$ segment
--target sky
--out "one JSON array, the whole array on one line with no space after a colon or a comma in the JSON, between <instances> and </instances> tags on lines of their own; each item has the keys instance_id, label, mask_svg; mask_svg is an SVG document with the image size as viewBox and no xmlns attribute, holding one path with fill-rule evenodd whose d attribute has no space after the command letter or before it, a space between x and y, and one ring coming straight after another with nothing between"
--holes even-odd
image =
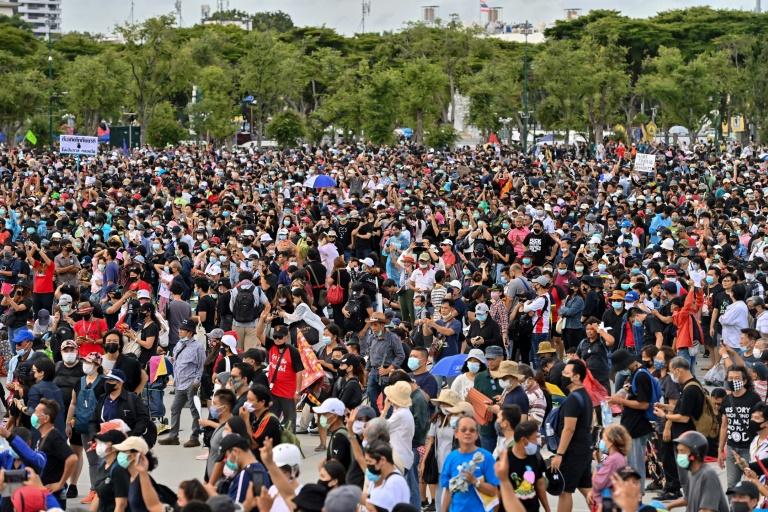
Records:
<instances>
[{"instance_id":1,"label":"sky","mask_svg":"<svg viewBox=\"0 0 768 512\"><path fill-rule=\"evenodd\" d=\"M597 8L619 9L626 15L634 17L645 17L661 11L705 4L704 0L646 0L642 2L619 2L615 0L488 0L489 7L503 7L503 21L515 23L529 20L535 25L550 23L564 16L565 8L581 8L584 12ZM327 26L347 35L359 32L361 25L361 0L229 0L229 7L249 12L282 10L291 16L295 24L303 26ZM366 23L366 31L398 30L405 22L418 20L421 15L421 5L438 5L440 17L447 19L451 13L457 13L465 23L480 21L479 0L371 0L371 11ZM129 20L130 10L130 0L62 0L63 30L109 34L117 24L122 24ZM135 0L134 12L136 21L174 11L174 0ZM213 12L216 8L217 0L182 0L182 24L189 27L200 21L201 5L210 5ZM754 9L754 0L710 0L707 4L715 8ZM763 0L764 10L768 8L768 0Z\"/></svg>"}]
</instances>

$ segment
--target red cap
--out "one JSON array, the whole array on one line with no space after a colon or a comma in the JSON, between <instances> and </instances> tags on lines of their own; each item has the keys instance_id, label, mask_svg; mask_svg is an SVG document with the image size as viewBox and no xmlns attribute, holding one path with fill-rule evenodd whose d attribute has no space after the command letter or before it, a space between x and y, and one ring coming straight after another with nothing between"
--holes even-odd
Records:
<instances>
[{"instance_id":1,"label":"red cap","mask_svg":"<svg viewBox=\"0 0 768 512\"><path fill-rule=\"evenodd\" d=\"M15 491L11 498L14 510L20 512L38 512L42 510L47 510L46 501L46 497L49 493L47 490L39 488L27 486L24 486Z\"/></svg>"}]
</instances>

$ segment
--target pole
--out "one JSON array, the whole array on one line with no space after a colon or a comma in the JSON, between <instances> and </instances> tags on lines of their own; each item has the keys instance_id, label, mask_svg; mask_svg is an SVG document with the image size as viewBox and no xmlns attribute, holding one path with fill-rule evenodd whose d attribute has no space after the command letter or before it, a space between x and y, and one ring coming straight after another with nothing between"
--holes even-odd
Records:
<instances>
[{"instance_id":1,"label":"pole","mask_svg":"<svg viewBox=\"0 0 768 512\"><path fill-rule=\"evenodd\" d=\"M52 66L51 43L51 24L49 18L48 23L48 48L49 52L48 61L48 70L49 86L52 87L53 80L52 73ZM52 103L53 97L53 93L52 89L49 89L49 138L50 148L53 149L53 124L52 120L53 112Z\"/></svg>"},{"instance_id":2,"label":"pole","mask_svg":"<svg viewBox=\"0 0 768 512\"><path fill-rule=\"evenodd\" d=\"M130 132L128 133L129 137L129 155L132 151L132 124L129 118L128 131Z\"/></svg>"},{"instance_id":3,"label":"pole","mask_svg":"<svg viewBox=\"0 0 768 512\"><path fill-rule=\"evenodd\" d=\"M523 74L524 72L523 81L523 111L524 115L523 124L522 145L523 153L527 153L528 116L528 65L527 58L528 36L528 20L525 21L525 39L523 61Z\"/></svg>"}]
</instances>

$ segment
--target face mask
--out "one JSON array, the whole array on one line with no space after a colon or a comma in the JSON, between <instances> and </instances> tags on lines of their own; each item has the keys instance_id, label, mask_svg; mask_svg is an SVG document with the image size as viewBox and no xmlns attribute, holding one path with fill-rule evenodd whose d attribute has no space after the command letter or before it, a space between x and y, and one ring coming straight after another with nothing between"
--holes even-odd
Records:
<instances>
[{"instance_id":1,"label":"face mask","mask_svg":"<svg viewBox=\"0 0 768 512\"><path fill-rule=\"evenodd\" d=\"M675 374L671 372L669 372L670 377L673 382L677 384L679 383L679 381Z\"/></svg>"},{"instance_id":2,"label":"face mask","mask_svg":"<svg viewBox=\"0 0 768 512\"><path fill-rule=\"evenodd\" d=\"M502 229L506 230L510 229L510 224L505 222L506 223L502 223Z\"/></svg>"},{"instance_id":3,"label":"face mask","mask_svg":"<svg viewBox=\"0 0 768 512\"><path fill-rule=\"evenodd\" d=\"M225 464L226 466L227 467L234 472L236 472L239 468L238 464L236 462L229 460L227 460Z\"/></svg>"},{"instance_id":4,"label":"face mask","mask_svg":"<svg viewBox=\"0 0 768 512\"><path fill-rule=\"evenodd\" d=\"M477 314L476 317L477 320L481 322L483 322L487 320L487 314Z\"/></svg>"},{"instance_id":5,"label":"face mask","mask_svg":"<svg viewBox=\"0 0 768 512\"><path fill-rule=\"evenodd\" d=\"M664 369L666 365L664 361L662 361L654 360L653 363L654 369L659 370Z\"/></svg>"},{"instance_id":6,"label":"face mask","mask_svg":"<svg viewBox=\"0 0 768 512\"><path fill-rule=\"evenodd\" d=\"M463 270L463 274L464 276L468 276L471 275L471 270L470 270L466 268L464 269Z\"/></svg>"},{"instance_id":7,"label":"face mask","mask_svg":"<svg viewBox=\"0 0 768 512\"><path fill-rule=\"evenodd\" d=\"M558 269L558 274L560 275L564 275L569 271L566 269Z\"/></svg>"},{"instance_id":8,"label":"face mask","mask_svg":"<svg viewBox=\"0 0 768 512\"><path fill-rule=\"evenodd\" d=\"M499 380L499 383L502 388L507 389L511 386L512 382L508 379L501 379L503 380Z\"/></svg>"},{"instance_id":9,"label":"face mask","mask_svg":"<svg viewBox=\"0 0 768 512\"><path fill-rule=\"evenodd\" d=\"M572 383L572 381L571 377L566 377L568 376L561 375L561 384L562 384L564 388L569 388Z\"/></svg>"},{"instance_id":10,"label":"face mask","mask_svg":"<svg viewBox=\"0 0 768 512\"><path fill-rule=\"evenodd\" d=\"M231 469L226 463L222 470L223 476L227 478L231 478L234 477L237 472L237 468L233 469Z\"/></svg>"},{"instance_id":11,"label":"face mask","mask_svg":"<svg viewBox=\"0 0 768 512\"><path fill-rule=\"evenodd\" d=\"M576 265L575 268L576 272L580 273L583 272L584 268L584 266L582 265Z\"/></svg>"},{"instance_id":12,"label":"face mask","mask_svg":"<svg viewBox=\"0 0 768 512\"><path fill-rule=\"evenodd\" d=\"M633 323L635 327L641 327L643 324L643 322L639 320L634 320Z\"/></svg>"},{"instance_id":13,"label":"face mask","mask_svg":"<svg viewBox=\"0 0 768 512\"><path fill-rule=\"evenodd\" d=\"M525 451L526 455L531 456L535 456L539 449L539 446L533 443L528 442L525 447Z\"/></svg>"},{"instance_id":14,"label":"face mask","mask_svg":"<svg viewBox=\"0 0 768 512\"><path fill-rule=\"evenodd\" d=\"M221 255L218 258L221 263L222 261L222 263L227 261L227 256Z\"/></svg>"},{"instance_id":15,"label":"face mask","mask_svg":"<svg viewBox=\"0 0 768 512\"><path fill-rule=\"evenodd\" d=\"M105 264L98 264L97 267L99 271L103 272L105 269Z\"/></svg>"},{"instance_id":16,"label":"face mask","mask_svg":"<svg viewBox=\"0 0 768 512\"><path fill-rule=\"evenodd\" d=\"M366 479L371 482L374 483L378 482L381 477L381 475L380 474L376 474L371 471L369 465L369 469L366 469Z\"/></svg>"},{"instance_id":17,"label":"face mask","mask_svg":"<svg viewBox=\"0 0 768 512\"><path fill-rule=\"evenodd\" d=\"M530 265L532 261L531 258L523 258L522 261L525 266Z\"/></svg>"},{"instance_id":18,"label":"face mask","mask_svg":"<svg viewBox=\"0 0 768 512\"><path fill-rule=\"evenodd\" d=\"M211 419L216 420L218 419L220 415L220 411L218 407L213 406L209 408L209 412Z\"/></svg>"},{"instance_id":19,"label":"face mask","mask_svg":"<svg viewBox=\"0 0 768 512\"><path fill-rule=\"evenodd\" d=\"M755 349L757 348L753 349L753 354L755 358L760 359L762 359L761 358L763 351L762 349Z\"/></svg>"},{"instance_id":20,"label":"face mask","mask_svg":"<svg viewBox=\"0 0 768 512\"><path fill-rule=\"evenodd\" d=\"M622 283L621 286L622 290L626 291L630 289L631 286L630 283Z\"/></svg>"},{"instance_id":21,"label":"face mask","mask_svg":"<svg viewBox=\"0 0 768 512\"><path fill-rule=\"evenodd\" d=\"M599 442L598 448L601 453L607 454L609 451L607 446L604 440L602 438Z\"/></svg>"},{"instance_id":22,"label":"face mask","mask_svg":"<svg viewBox=\"0 0 768 512\"><path fill-rule=\"evenodd\" d=\"M606 264L602 263L598 264L598 270L601 272L605 272L607 268Z\"/></svg>"},{"instance_id":23,"label":"face mask","mask_svg":"<svg viewBox=\"0 0 768 512\"><path fill-rule=\"evenodd\" d=\"M65 363L70 364L74 363L77 360L78 356L77 352L63 352L62 355L62 359Z\"/></svg>"},{"instance_id":24,"label":"face mask","mask_svg":"<svg viewBox=\"0 0 768 512\"><path fill-rule=\"evenodd\" d=\"M322 336L321 340L321 344L324 346L325 346L331 343L331 337L329 336Z\"/></svg>"},{"instance_id":25,"label":"face mask","mask_svg":"<svg viewBox=\"0 0 768 512\"><path fill-rule=\"evenodd\" d=\"M246 402L243 404L243 408L250 413L254 412L255 409L252 403L248 402Z\"/></svg>"},{"instance_id":26,"label":"face mask","mask_svg":"<svg viewBox=\"0 0 768 512\"><path fill-rule=\"evenodd\" d=\"M152 246L153 250L157 252L158 251L161 249L161 244L157 243L153 243Z\"/></svg>"},{"instance_id":27,"label":"face mask","mask_svg":"<svg viewBox=\"0 0 768 512\"><path fill-rule=\"evenodd\" d=\"M100 458L105 458L107 451L108 447L106 443L98 441L96 443L95 451L96 455Z\"/></svg>"},{"instance_id":28,"label":"face mask","mask_svg":"<svg viewBox=\"0 0 768 512\"><path fill-rule=\"evenodd\" d=\"M107 394L112 394L110 393L114 392L118 385L114 382L110 382L108 381L104 383L104 387Z\"/></svg>"},{"instance_id":29,"label":"face mask","mask_svg":"<svg viewBox=\"0 0 768 512\"><path fill-rule=\"evenodd\" d=\"M745 273L745 276L746 280L750 281L755 279L755 274L753 273Z\"/></svg>"},{"instance_id":30,"label":"face mask","mask_svg":"<svg viewBox=\"0 0 768 512\"><path fill-rule=\"evenodd\" d=\"M70 306L66 305L62 305L61 307L60 305L60 309L63 314L68 314L70 311Z\"/></svg>"},{"instance_id":31,"label":"face mask","mask_svg":"<svg viewBox=\"0 0 768 512\"><path fill-rule=\"evenodd\" d=\"M104 348L105 352L111 354L118 352L119 347L119 343L105 343Z\"/></svg>"},{"instance_id":32,"label":"face mask","mask_svg":"<svg viewBox=\"0 0 768 512\"><path fill-rule=\"evenodd\" d=\"M469 371L476 374L480 371L480 363L475 362L471 362L466 364Z\"/></svg>"},{"instance_id":33,"label":"face mask","mask_svg":"<svg viewBox=\"0 0 768 512\"><path fill-rule=\"evenodd\" d=\"M363 431L365 426L365 422L360 420L355 420L352 429L353 433L359 436L363 434Z\"/></svg>"},{"instance_id":34,"label":"face mask","mask_svg":"<svg viewBox=\"0 0 768 512\"><path fill-rule=\"evenodd\" d=\"M459 418L455 416L454 416L450 418L449 423L450 427L454 429L456 429L458 424L458 420Z\"/></svg>"},{"instance_id":35,"label":"face mask","mask_svg":"<svg viewBox=\"0 0 768 512\"><path fill-rule=\"evenodd\" d=\"M705 281L706 279L707 284L711 284L710 285L714 283L714 277L712 276L706 276Z\"/></svg>"},{"instance_id":36,"label":"face mask","mask_svg":"<svg viewBox=\"0 0 768 512\"><path fill-rule=\"evenodd\" d=\"M16 351L19 356L19 357L23 357L27 352L27 349L21 348L17 348Z\"/></svg>"},{"instance_id":37,"label":"face mask","mask_svg":"<svg viewBox=\"0 0 768 512\"><path fill-rule=\"evenodd\" d=\"M408 362L408 366L411 371L413 371L417 370L420 366L420 361L418 358L414 357L409 357Z\"/></svg>"},{"instance_id":38,"label":"face mask","mask_svg":"<svg viewBox=\"0 0 768 512\"><path fill-rule=\"evenodd\" d=\"M739 391L743 389L744 387L744 381L742 380L734 380L728 382L729 386L730 387L732 391Z\"/></svg>"},{"instance_id":39,"label":"face mask","mask_svg":"<svg viewBox=\"0 0 768 512\"><path fill-rule=\"evenodd\" d=\"M119 452L116 459L118 465L125 469L126 469L130 466L131 462L128 454L124 452Z\"/></svg>"},{"instance_id":40,"label":"face mask","mask_svg":"<svg viewBox=\"0 0 768 512\"><path fill-rule=\"evenodd\" d=\"M33 414L30 419L31 425L34 429L39 429L40 425L40 421L38 416L35 414Z\"/></svg>"},{"instance_id":41,"label":"face mask","mask_svg":"<svg viewBox=\"0 0 768 512\"><path fill-rule=\"evenodd\" d=\"M611 304L614 309L622 309L624 305L624 302L622 301L612 301Z\"/></svg>"},{"instance_id":42,"label":"face mask","mask_svg":"<svg viewBox=\"0 0 768 512\"><path fill-rule=\"evenodd\" d=\"M320 416L320 418L319 423L322 428L327 429L329 426L329 422L326 416Z\"/></svg>"},{"instance_id":43,"label":"face mask","mask_svg":"<svg viewBox=\"0 0 768 512\"><path fill-rule=\"evenodd\" d=\"M676 458L676 462L678 466L684 469L689 469L687 468L691 465L690 464L689 456L684 454L677 454Z\"/></svg>"}]
</instances>

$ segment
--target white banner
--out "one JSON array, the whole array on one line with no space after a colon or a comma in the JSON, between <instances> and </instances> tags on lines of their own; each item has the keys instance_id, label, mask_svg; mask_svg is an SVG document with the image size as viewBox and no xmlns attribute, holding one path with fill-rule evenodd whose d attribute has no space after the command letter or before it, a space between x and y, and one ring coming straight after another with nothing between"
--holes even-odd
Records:
<instances>
[{"instance_id":1,"label":"white banner","mask_svg":"<svg viewBox=\"0 0 768 512\"><path fill-rule=\"evenodd\" d=\"M655 164L655 155L647 154L637 153L635 159L634 166L634 170L638 172L643 172L650 173L654 172Z\"/></svg>"},{"instance_id":2,"label":"white banner","mask_svg":"<svg viewBox=\"0 0 768 512\"><path fill-rule=\"evenodd\" d=\"M65 153L92 156L96 156L98 152L98 137L94 136L66 135L60 135L60 153Z\"/></svg>"}]
</instances>

